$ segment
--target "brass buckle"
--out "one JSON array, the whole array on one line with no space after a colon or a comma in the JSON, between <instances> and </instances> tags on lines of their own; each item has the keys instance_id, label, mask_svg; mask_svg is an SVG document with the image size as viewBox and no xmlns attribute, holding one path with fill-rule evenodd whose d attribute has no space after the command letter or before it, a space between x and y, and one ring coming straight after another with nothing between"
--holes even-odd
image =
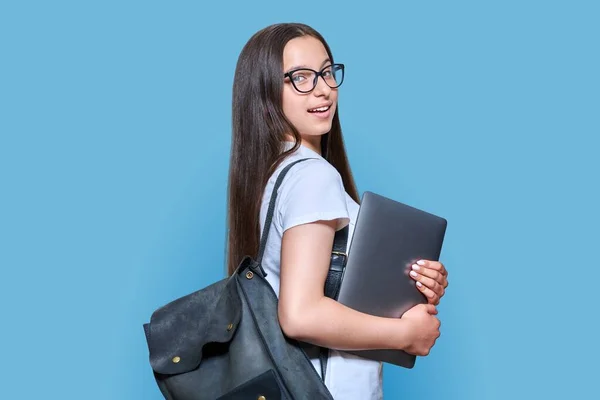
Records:
<instances>
[{"instance_id":1,"label":"brass buckle","mask_svg":"<svg viewBox=\"0 0 600 400\"><path fill-rule=\"evenodd\" d=\"M345 267L346 264L348 259L347 253L338 251L332 251L332 256L338 256L343 258L342 263L342 268Z\"/></svg>"}]
</instances>

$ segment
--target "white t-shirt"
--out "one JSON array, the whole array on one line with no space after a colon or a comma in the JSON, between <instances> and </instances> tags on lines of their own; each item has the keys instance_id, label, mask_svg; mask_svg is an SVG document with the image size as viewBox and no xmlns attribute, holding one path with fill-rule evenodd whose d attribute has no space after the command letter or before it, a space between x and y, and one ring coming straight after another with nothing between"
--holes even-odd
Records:
<instances>
[{"instance_id":1,"label":"white t-shirt","mask_svg":"<svg viewBox=\"0 0 600 400\"><path fill-rule=\"evenodd\" d=\"M265 189L260 212L261 229L262 233L273 188L278 175L285 166L296 160L306 158L315 158L298 163L289 170L280 187L268 239L262 261L262 265L267 274L266 280L270 283L278 297L280 282L280 260L282 236L286 230L295 226L321 220L338 220L338 230L350 224L348 244L351 240L359 206L345 191L341 177L336 169L317 153L301 144L299 149L284 160L270 178ZM327 366L325 383L335 400L382 400L382 363L370 360L340 351L331 350ZM321 371L318 356L310 359L319 375ZM293 143L285 142L285 150L292 148Z\"/></svg>"}]
</instances>

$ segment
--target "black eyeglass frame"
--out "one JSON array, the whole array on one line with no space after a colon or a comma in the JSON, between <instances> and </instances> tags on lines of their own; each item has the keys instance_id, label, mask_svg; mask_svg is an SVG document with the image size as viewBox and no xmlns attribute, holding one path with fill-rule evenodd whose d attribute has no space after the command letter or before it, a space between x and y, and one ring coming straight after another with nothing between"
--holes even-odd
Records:
<instances>
[{"instance_id":1,"label":"black eyeglass frame","mask_svg":"<svg viewBox=\"0 0 600 400\"><path fill-rule=\"evenodd\" d=\"M308 68L299 68L289 71L284 74L284 78L286 77L290 79L290 81L296 90L301 93L309 93L313 91L316 87L319 77L322 77L324 82L331 88L334 89L340 87L344 80L345 74L345 64L334 63L336 64L331 64L324 67L320 71L316 71L312 69ZM306 91L298 89L292 78L292 74L293 74L299 71L309 71L315 74L315 79L314 77L312 88ZM330 68L334 71L337 66L342 73L342 80L336 86L332 86L328 83L323 75L324 71Z\"/></svg>"}]
</instances>

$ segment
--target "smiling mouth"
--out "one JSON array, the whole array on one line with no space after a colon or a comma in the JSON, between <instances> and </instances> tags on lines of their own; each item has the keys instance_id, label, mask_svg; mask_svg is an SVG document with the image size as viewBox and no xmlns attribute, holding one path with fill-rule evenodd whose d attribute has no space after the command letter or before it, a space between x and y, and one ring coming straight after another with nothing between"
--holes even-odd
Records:
<instances>
[{"instance_id":1,"label":"smiling mouth","mask_svg":"<svg viewBox=\"0 0 600 400\"><path fill-rule=\"evenodd\" d=\"M308 110L309 113L323 113L329 111L329 108L330 110L331 106L323 106L325 107L320 107Z\"/></svg>"}]
</instances>

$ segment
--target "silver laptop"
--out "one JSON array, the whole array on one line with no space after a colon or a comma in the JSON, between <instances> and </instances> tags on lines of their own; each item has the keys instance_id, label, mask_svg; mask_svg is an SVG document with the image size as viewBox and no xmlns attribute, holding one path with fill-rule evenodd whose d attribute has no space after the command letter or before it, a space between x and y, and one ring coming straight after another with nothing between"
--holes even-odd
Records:
<instances>
[{"instance_id":1,"label":"silver laptop","mask_svg":"<svg viewBox=\"0 0 600 400\"><path fill-rule=\"evenodd\" d=\"M415 281L409 277L411 265L420 259L439 261L447 224L445 219L368 191L363 194L352 240L349 246L347 263L338 298L340 303L364 313L383 317L400 318L405 311L420 303L427 303L426 297L415 287ZM412 369L417 357L399 350L364 350L348 352L367 358L390 363Z\"/></svg>"}]
</instances>

